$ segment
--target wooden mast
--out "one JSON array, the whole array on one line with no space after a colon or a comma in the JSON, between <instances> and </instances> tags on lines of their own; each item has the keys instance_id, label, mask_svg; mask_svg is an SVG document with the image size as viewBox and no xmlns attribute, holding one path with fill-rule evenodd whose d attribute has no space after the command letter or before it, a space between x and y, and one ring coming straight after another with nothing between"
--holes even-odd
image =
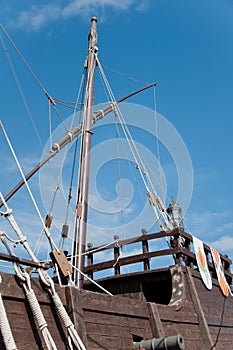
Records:
<instances>
[{"instance_id":1,"label":"wooden mast","mask_svg":"<svg viewBox=\"0 0 233 350\"><path fill-rule=\"evenodd\" d=\"M89 175L90 161L90 151L91 147L92 125L93 105L94 95L94 75L96 63L97 43L97 35L96 26L97 20L94 16L91 20L92 22L91 28L88 36L89 42L89 46L87 58L85 64L87 71L87 81L84 107L83 122L83 133L81 151L78 194L76 210L76 221L74 238L73 249L73 258L72 265L78 268L73 270L73 279L76 286L82 289L84 279L80 271L83 272L84 266L86 243L87 216L88 204Z\"/></svg>"}]
</instances>

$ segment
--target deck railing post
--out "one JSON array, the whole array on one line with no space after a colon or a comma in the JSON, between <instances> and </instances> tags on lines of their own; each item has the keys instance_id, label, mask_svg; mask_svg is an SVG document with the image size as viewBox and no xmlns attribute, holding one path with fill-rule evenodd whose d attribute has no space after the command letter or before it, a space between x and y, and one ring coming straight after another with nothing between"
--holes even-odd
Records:
<instances>
[{"instance_id":1,"label":"deck railing post","mask_svg":"<svg viewBox=\"0 0 233 350\"><path fill-rule=\"evenodd\" d=\"M181 237L179 232L179 230L177 234L176 232L173 237L174 237L173 240L173 248L180 248L181 246L182 235ZM175 261L176 259L176 264L178 265L182 265L182 253L177 253L176 256Z\"/></svg>"},{"instance_id":2,"label":"deck railing post","mask_svg":"<svg viewBox=\"0 0 233 350\"><path fill-rule=\"evenodd\" d=\"M114 239L116 242L115 246L114 247L114 262L115 260L114 269L115 275L120 275L120 267L118 263L118 262L120 255L120 246L118 244L119 237L118 235L114 235Z\"/></svg>"},{"instance_id":3,"label":"deck railing post","mask_svg":"<svg viewBox=\"0 0 233 350\"><path fill-rule=\"evenodd\" d=\"M93 264L93 254L94 253L90 252L87 255L88 262L88 266L92 266ZM93 243L89 242L87 246L89 252L90 250L91 251L93 247ZM91 269L88 273L88 277L92 279L93 279L93 272Z\"/></svg>"},{"instance_id":4,"label":"deck railing post","mask_svg":"<svg viewBox=\"0 0 233 350\"><path fill-rule=\"evenodd\" d=\"M148 240L146 238L147 230L146 229L142 229L141 231L143 235L143 239L145 236L145 239L142 240L142 248L143 254L145 254L149 252ZM144 271L150 270L150 262L148 258L145 258L143 262L144 267Z\"/></svg>"},{"instance_id":5,"label":"deck railing post","mask_svg":"<svg viewBox=\"0 0 233 350\"><path fill-rule=\"evenodd\" d=\"M185 248L190 252L192 252L191 245L191 240L188 238L186 238L185 241ZM191 268L193 268L193 263L192 259L188 256L186 256L186 265L190 267Z\"/></svg>"}]
</instances>

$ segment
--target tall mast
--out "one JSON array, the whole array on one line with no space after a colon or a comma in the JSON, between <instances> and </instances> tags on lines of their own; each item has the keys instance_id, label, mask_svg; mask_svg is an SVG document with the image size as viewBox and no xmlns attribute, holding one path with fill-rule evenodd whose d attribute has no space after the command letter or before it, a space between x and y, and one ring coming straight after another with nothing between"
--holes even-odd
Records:
<instances>
[{"instance_id":1,"label":"tall mast","mask_svg":"<svg viewBox=\"0 0 233 350\"><path fill-rule=\"evenodd\" d=\"M81 151L79 184L76 211L76 220L73 250L73 266L77 267L78 270L75 269L73 273L73 279L76 286L82 289L84 279L82 274L79 271L83 272L84 266L86 243L87 216L88 204L89 173L90 163L90 154L92 130L92 124L94 92L94 73L96 64L97 42L97 33L96 28L97 18L93 17L91 20L92 24L88 37L89 42L89 46L87 58L85 62L85 67L87 70L87 79L83 119L83 133Z\"/></svg>"}]
</instances>

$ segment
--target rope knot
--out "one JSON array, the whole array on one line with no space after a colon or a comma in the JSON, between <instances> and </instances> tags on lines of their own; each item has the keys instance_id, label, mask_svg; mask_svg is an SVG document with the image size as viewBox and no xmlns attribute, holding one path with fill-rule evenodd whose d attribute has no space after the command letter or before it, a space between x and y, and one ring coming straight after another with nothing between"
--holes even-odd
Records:
<instances>
[{"instance_id":1,"label":"rope knot","mask_svg":"<svg viewBox=\"0 0 233 350\"><path fill-rule=\"evenodd\" d=\"M27 241L27 240L26 236L23 236L20 240L21 245L22 244Z\"/></svg>"}]
</instances>

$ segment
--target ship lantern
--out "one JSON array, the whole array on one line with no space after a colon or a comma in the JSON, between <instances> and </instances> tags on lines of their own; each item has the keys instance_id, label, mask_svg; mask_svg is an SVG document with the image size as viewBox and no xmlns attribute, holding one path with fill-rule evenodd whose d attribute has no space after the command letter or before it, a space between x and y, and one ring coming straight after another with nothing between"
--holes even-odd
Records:
<instances>
[{"instance_id":1,"label":"ship lantern","mask_svg":"<svg viewBox=\"0 0 233 350\"><path fill-rule=\"evenodd\" d=\"M178 203L172 199L167 209L168 217L169 221L172 223L173 227L178 227L182 229L184 229L184 225L183 220L182 210Z\"/></svg>"}]
</instances>

